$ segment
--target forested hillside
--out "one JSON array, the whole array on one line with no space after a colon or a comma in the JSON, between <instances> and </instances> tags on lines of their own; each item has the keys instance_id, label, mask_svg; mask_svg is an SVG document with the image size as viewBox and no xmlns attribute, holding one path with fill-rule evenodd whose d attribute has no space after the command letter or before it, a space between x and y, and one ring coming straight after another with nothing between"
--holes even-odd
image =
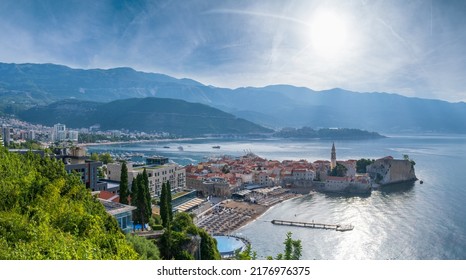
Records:
<instances>
[{"instance_id":1,"label":"forested hillside","mask_svg":"<svg viewBox=\"0 0 466 280\"><path fill-rule=\"evenodd\" d=\"M80 181L77 176L66 174L63 163L31 154L25 156L7 152L4 148L0 147L0 259L139 259L138 255L120 230L115 219L106 213L102 204L96 200Z\"/></svg>"}]
</instances>

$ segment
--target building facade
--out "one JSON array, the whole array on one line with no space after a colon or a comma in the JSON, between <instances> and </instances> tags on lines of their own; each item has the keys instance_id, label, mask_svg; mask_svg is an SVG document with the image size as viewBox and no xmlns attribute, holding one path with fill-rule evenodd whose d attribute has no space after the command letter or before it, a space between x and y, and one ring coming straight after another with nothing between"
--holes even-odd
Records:
<instances>
[{"instance_id":1,"label":"building facade","mask_svg":"<svg viewBox=\"0 0 466 280\"><path fill-rule=\"evenodd\" d=\"M114 217L117 221L120 228L123 232L128 233L133 230L132 211L137 209L136 207L123 204L107 200L101 199L99 197L99 200L103 205L107 213Z\"/></svg>"},{"instance_id":2,"label":"building facade","mask_svg":"<svg viewBox=\"0 0 466 280\"><path fill-rule=\"evenodd\" d=\"M131 186L134 177L136 178L138 174L142 174L145 168L149 181L149 192L152 197L159 197L161 193L162 185L165 182L170 182L172 192L178 192L186 188L186 172L184 168L176 164L150 165L140 166L136 166L131 162L127 162L128 174L128 185ZM121 163L109 163L107 166L107 178L112 181L120 182L121 172Z\"/></svg>"},{"instance_id":3,"label":"building facade","mask_svg":"<svg viewBox=\"0 0 466 280\"><path fill-rule=\"evenodd\" d=\"M13 128L9 126L2 126L2 132L3 146L7 147L13 140Z\"/></svg>"},{"instance_id":4,"label":"building facade","mask_svg":"<svg viewBox=\"0 0 466 280\"><path fill-rule=\"evenodd\" d=\"M68 138L69 140L74 142L78 142L79 132L76 130L69 130L68 134Z\"/></svg>"},{"instance_id":5,"label":"building facade","mask_svg":"<svg viewBox=\"0 0 466 280\"><path fill-rule=\"evenodd\" d=\"M82 163L75 163L65 164L65 170L69 173L75 172L79 174L83 183L92 191L107 190L106 183L98 181L98 168L102 166L102 162L98 161L86 160Z\"/></svg>"},{"instance_id":6,"label":"building facade","mask_svg":"<svg viewBox=\"0 0 466 280\"><path fill-rule=\"evenodd\" d=\"M103 164L102 162L98 161L89 160L86 154L86 149L82 147L74 147L72 148L58 148L54 150L55 158L63 161L65 165L65 170L69 173L75 172L79 174L82 182L92 191L101 191L107 189L107 183L99 180L98 175L98 170Z\"/></svg>"},{"instance_id":7,"label":"building facade","mask_svg":"<svg viewBox=\"0 0 466 280\"><path fill-rule=\"evenodd\" d=\"M66 139L66 126L67 125L58 123L54 125L52 133L52 140L53 142L60 141L58 142L67 140Z\"/></svg>"},{"instance_id":8,"label":"building facade","mask_svg":"<svg viewBox=\"0 0 466 280\"><path fill-rule=\"evenodd\" d=\"M378 159L373 163L366 167L367 172L373 180L377 183L382 185L408 181L413 181L417 179L415 174L414 165L408 160L400 160L394 159L390 156Z\"/></svg>"}]
</instances>

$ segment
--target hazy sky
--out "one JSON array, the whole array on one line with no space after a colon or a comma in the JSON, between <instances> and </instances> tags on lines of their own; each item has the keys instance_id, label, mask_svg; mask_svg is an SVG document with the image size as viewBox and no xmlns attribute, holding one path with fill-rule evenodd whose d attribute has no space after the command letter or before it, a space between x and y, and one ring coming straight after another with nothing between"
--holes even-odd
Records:
<instances>
[{"instance_id":1,"label":"hazy sky","mask_svg":"<svg viewBox=\"0 0 466 280\"><path fill-rule=\"evenodd\" d=\"M0 0L0 61L20 63L29 62L62 64L79 68L105 68L128 66L142 71L163 73L177 77L193 78L203 83L223 87L262 86L272 84L290 84L318 90L338 87L356 91L373 91L394 92L409 96L444 99L451 101L466 101L466 1L432 0L406 1L387 0L295 1L225 1L215 0L145 1L64 0L46 1Z\"/></svg>"}]
</instances>

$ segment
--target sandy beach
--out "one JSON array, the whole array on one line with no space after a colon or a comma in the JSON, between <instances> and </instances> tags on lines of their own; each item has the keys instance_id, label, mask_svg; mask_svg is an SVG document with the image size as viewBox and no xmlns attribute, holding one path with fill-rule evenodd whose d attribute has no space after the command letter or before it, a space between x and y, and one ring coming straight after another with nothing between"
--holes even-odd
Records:
<instances>
[{"instance_id":1,"label":"sandy beach","mask_svg":"<svg viewBox=\"0 0 466 280\"><path fill-rule=\"evenodd\" d=\"M283 193L278 196L276 196L269 200L271 203L261 204L242 201L226 200L221 202L204 213L199 217L198 226L205 229L207 231L212 234L228 234L243 227L262 216L264 213L275 205L287 200L302 196L301 194Z\"/></svg>"}]
</instances>

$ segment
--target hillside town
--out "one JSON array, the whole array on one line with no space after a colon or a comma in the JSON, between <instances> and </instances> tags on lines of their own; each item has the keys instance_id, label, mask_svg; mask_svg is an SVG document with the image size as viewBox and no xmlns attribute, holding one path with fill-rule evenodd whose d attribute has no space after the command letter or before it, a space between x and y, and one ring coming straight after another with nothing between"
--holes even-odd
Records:
<instances>
[{"instance_id":1,"label":"hillside town","mask_svg":"<svg viewBox=\"0 0 466 280\"><path fill-rule=\"evenodd\" d=\"M47 126L38 124L34 124L9 117L0 117L1 137L0 145L8 147L13 144L19 146L29 141L36 143L42 147L46 148L53 144L70 145L92 143L108 143L120 141L127 141L150 140L158 139L173 138L173 136L166 132L149 133L124 130L102 130L99 125L95 125L85 128L68 128L65 124L57 123L52 126Z\"/></svg>"}]
</instances>

